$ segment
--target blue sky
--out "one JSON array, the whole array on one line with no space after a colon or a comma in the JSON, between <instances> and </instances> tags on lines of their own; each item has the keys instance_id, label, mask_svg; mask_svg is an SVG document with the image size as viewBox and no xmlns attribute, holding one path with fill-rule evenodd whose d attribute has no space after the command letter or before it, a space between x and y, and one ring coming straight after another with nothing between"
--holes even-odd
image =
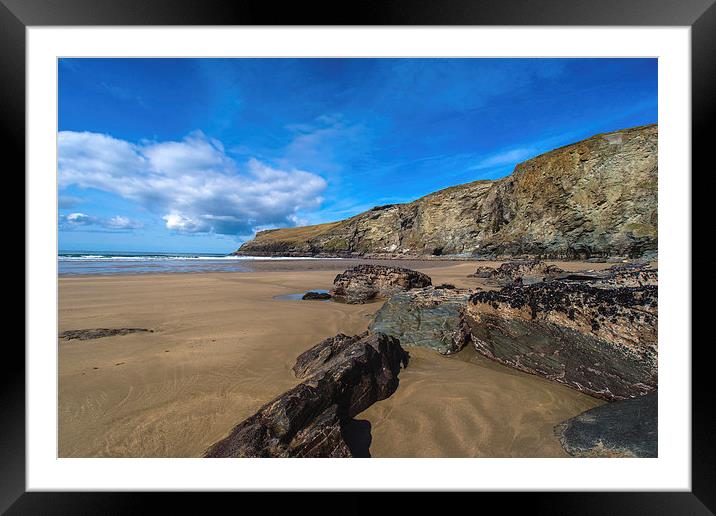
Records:
<instances>
[{"instance_id":1,"label":"blue sky","mask_svg":"<svg viewBox=\"0 0 716 516\"><path fill-rule=\"evenodd\" d=\"M657 122L657 59L61 59L59 65L58 169L59 241L60 250L200 252L231 252L257 230L290 225L321 223L348 217L377 205L408 201L442 188L479 179L498 178L509 174L517 163L540 153L601 132Z\"/></svg>"}]
</instances>

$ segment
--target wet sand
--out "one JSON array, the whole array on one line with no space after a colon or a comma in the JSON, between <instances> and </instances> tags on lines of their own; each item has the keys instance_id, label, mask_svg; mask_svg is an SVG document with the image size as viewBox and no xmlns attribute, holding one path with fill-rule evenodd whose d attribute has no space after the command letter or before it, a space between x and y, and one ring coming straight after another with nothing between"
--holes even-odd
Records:
<instances>
[{"instance_id":1,"label":"wet sand","mask_svg":"<svg viewBox=\"0 0 716 516\"><path fill-rule=\"evenodd\" d=\"M347 305L330 302L277 300L273 297L315 289L329 289L336 272L352 265L339 260L334 264L292 260L250 272L63 277L59 278L59 331L104 327L144 327L154 331L83 341L59 341L59 456L64 457L196 457L263 404L297 383L291 372L296 356L322 339L340 332L352 334L364 331L381 302L364 305ZM407 348L411 355L409 367L401 372L398 392L355 417L371 424L370 455L376 457L566 457L552 432L555 424L604 402L551 382L490 362L469 348L449 358L425 349ZM465 276L487 262L416 262L409 265L430 275L435 284L446 282L462 287L481 286L480 280ZM610 264L555 263L568 270L602 269Z\"/></svg>"}]
</instances>

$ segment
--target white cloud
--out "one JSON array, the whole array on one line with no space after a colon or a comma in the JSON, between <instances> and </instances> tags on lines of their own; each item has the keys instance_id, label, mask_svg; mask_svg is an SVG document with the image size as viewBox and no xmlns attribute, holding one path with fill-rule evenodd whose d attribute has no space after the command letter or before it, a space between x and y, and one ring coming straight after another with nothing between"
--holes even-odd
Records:
<instances>
[{"instance_id":1,"label":"white cloud","mask_svg":"<svg viewBox=\"0 0 716 516\"><path fill-rule=\"evenodd\" d=\"M93 217L91 217L83 213L71 213L64 216L60 216L60 220L67 225L72 226L85 226L94 224L98 221Z\"/></svg>"},{"instance_id":2,"label":"white cloud","mask_svg":"<svg viewBox=\"0 0 716 516\"><path fill-rule=\"evenodd\" d=\"M117 215L110 218L105 221L103 225L108 228L113 229L138 229L144 226L140 221L136 221L124 216Z\"/></svg>"},{"instance_id":3,"label":"white cloud","mask_svg":"<svg viewBox=\"0 0 716 516\"><path fill-rule=\"evenodd\" d=\"M515 165L529 157L536 155L536 150L533 148L517 148L489 156L470 167L470 170L479 170L501 166L510 165Z\"/></svg>"},{"instance_id":4,"label":"white cloud","mask_svg":"<svg viewBox=\"0 0 716 516\"><path fill-rule=\"evenodd\" d=\"M84 132L63 131L58 134L58 172L60 189L71 185L110 192L132 201L160 216L168 229L185 233L208 232L231 235L249 235L256 227L270 225L291 225L300 210L318 208L322 200L320 194L327 186L325 180L316 174L296 169L280 170L252 158L242 168L225 153L223 145L199 132L192 133L181 141L156 142L146 141L135 144L103 134Z\"/></svg>"},{"instance_id":5,"label":"white cloud","mask_svg":"<svg viewBox=\"0 0 716 516\"><path fill-rule=\"evenodd\" d=\"M184 232L205 232L210 230L210 226L202 221L193 219L177 213L172 213L162 217L165 221L168 229Z\"/></svg>"},{"instance_id":6,"label":"white cloud","mask_svg":"<svg viewBox=\"0 0 716 516\"><path fill-rule=\"evenodd\" d=\"M142 228L142 223L124 216L118 215L105 219L78 212L65 215L59 215L59 227L64 230L83 229L87 230L93 227L95 231L99 229L112 230L128 230Z\"/></svg>"}]
</instances>

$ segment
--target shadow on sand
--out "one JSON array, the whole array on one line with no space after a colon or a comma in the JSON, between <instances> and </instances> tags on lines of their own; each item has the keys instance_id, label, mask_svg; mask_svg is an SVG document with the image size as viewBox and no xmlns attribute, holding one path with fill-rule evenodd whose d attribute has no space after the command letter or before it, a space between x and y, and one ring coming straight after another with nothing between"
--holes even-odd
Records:
<instances>
[{"instance_id":1,"label":"shadow on sand","mask_svg":"<svg viewBox=\"0 0 716 516\"><path fill-rule=\"evenodd\" d=\"M370 458L370 446L372 441L371 428L371 423L366 420L360 420L352 419L346 424L342 426L342 435L345 441L354 457L361 458Z\"/></svg>"}]
</instances>

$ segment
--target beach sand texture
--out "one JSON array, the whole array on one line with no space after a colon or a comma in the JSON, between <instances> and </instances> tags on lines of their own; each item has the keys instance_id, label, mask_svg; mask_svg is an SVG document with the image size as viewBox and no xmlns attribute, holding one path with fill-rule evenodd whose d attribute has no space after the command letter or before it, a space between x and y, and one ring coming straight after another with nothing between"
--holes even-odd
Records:
<instances>
[{"instance_id":1,"label":"beach sand texture","mask_svg":"<svg viewBox=\"0 0 716 516\"><path fill-rule=\"evenodd\" d=\"M340 333L362 333L381 304L347 305L332 302L275 300L275 296L331 287L334 276L345 268L338 262L334 270L310 270L311 262L290 262L295 270L258 270L254 272L59 277L59 331L105 327L143 327L154 331L82 341L59 340L59 457L199 457L208 446L225 436L231 428L276 396L298 383L291 372L296 356L324 338ZM371 423L370 455L376 457L566 457L552 431L555 424L603 403L571 389L488 361L469 348L448 358L426 349L406 348L412 356L408 368L401 371L398 392L355 417ZM415 267L431 276L434 284L449 282L461 287L482 286L479 279L465 277L486 262L444 262ZM600 269L609 265L552 262L567 270Z\"/></svg>"}]
</instances>

